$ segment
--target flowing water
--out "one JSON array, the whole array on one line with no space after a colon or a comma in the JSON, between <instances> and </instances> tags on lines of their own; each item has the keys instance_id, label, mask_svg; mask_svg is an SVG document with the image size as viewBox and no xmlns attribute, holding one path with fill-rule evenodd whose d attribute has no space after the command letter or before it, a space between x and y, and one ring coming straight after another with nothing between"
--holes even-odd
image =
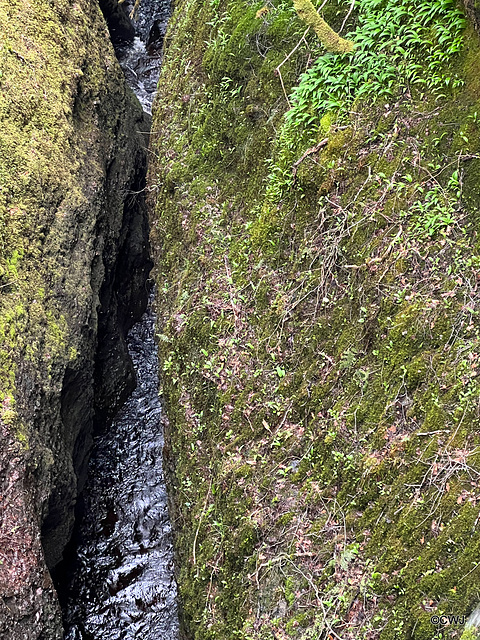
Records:
<instances>
[{"instance_id":1,"label":"flowing water","mask_svg":"<svg viewBox=\"0 0 480 640\"><path fill-rule=\"evenodd\" d=\"M89 478L83 496L83 517L77 532L76 560L66 608L66 640L131 640L177 640L178 628L171 531L167 508L167 497L162 467L163 430L161 405L158 394L158 373L157 350L154 340L155 317L150 308L140 322L131 329L128 339L129 348L137 373L137 387L110 427L97 437L89 468Z\"/></svg>"},{"instance_id":2,"label":"flowing water","mask_svg":"<svg viewBox=\"0 0 480 640\"><path fill-rule=\"evenodd\" d=\"M82 514L76 528L74 560L70 569L69 583L61 597L64 601L65 640L178 640L178 622L171 528L167 510L167 497L162 465L163 429L162 410L158 394L159 385L157 351L154 339L155 319L150 300L149 308L141 321L129 331L128 344L137 375L137 387L112 424L96 437L89 468L89 477L80 501ZM154 0L141 0L135 39L131 45L117 52L128 81L146 112L150 112L160 68L161 49L170 5Z\"/></svg>"},{"instance_id":3,"label":"flowing water","mask_svg":"<svg viewBox=\"0 0 480 640\"><path fill-rule=\"evenodd\" d=\"M128 83L137 96L145 112L151 114L153 100L160 71L163 42L170 13L170 0L141 0L136 11L133 0L126 0L125 9L130 14L134 14L135 37L132 43L117 49L117 56L124 72Z\"/></svg>"}]
</instances>

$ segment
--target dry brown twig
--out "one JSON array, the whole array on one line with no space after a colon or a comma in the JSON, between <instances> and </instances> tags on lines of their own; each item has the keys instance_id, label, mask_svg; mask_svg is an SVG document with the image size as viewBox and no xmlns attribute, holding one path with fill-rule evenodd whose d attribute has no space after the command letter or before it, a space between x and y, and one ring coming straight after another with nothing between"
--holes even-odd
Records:
<instances>
[{"instance_id":1,"label":"dry brown twig","mask_svg":"<svg viewBox=\"0 0 480 640\"><path fill-rule=\"evenodd\" d=\"M240 320L238 316L236 306L233 295L232 291L233 281L230 268L229 269L228 259L225 255L224 259L227 276L227 280L229 284L229 294L231 306L233 312L236 331L239 327Z\"/></svg>"},{"instance_id":2,"label":"dry brown twig","mask_svg":"<svg viewBox=\"0 0 480 640\"><path fill-rule=\"evenodd\" d=\"M276 68L274 71L274 74L279 77L286 100L289 108L291 108L291 104L288 98L285 88L283 80L280 69L288 60L298 48L300 46L301 42L305 40L305 37L310 29L309 25L306 30L295 47L292 50L285 58Z\"/></svg>"},{"instance_id":3,"label":"dry brown twig","mask_svg":"<svg viewBox=\"0 0 480 640\"><path fill-rule=\"evenodd\" d=\"M194 540L193 547L193 565L196 566L196 544L199 532L200 527L206 512L206 509L212 486L213 476L210 480L210 483L209 487L202 512L199 521Z\"/></svg>"},{"instance_id":4,"label":"dry brown twig","mask_svg":"<svg viewBox=\"0 0 480 640\"><path fill-rule=\"evenodd\" d=\"M294 180L295 180L298 167L307 157L317 152L328 144L329 140L328 138L325 138L316 145L306 150L302 156L293 164L292 171Z\"/></svg>"}]
</instances>

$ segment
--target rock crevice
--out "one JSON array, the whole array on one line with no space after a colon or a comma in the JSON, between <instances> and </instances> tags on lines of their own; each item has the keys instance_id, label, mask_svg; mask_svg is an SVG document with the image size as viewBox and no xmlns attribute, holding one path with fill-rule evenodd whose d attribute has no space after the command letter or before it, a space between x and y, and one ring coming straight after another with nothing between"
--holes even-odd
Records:
<instances>
[{"instance_id":1,"label":"rock crevice","mask_svg":"<svg viewBox=\"0 0 480 640\"><path fill-rule=\"evenodd\" d=\"M3 252L0 256L0 332L3 338L0 356L0 497L0 636L6 640L54 639L63 637L60 609L49 572L60 560L72 531L76 499L83 486L94 427L109 419L135 385L135 376L125 345L126 332L145 310L150 267L147 214L144 196L148 122L132 92L127 88L98 5L90 0L81 0L73 5L60 1L53 7L34 1L28 12L0 0L0 16L5 44L0 44L0 56L5 57L0 85L0 123L2 128L0 171L0 237ZM36 83L34 97L26 104L32 81Z\"/></svg>"}]
</instances>

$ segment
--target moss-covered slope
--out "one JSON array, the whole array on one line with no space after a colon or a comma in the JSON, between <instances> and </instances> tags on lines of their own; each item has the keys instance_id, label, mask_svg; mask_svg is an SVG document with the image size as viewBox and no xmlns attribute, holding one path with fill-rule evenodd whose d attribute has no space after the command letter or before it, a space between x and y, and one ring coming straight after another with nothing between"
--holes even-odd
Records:
<instances>
[{"instance_id":1,"label":"moss-covered slope","mask_svg":"<svg viewBox=\"0 0 480 640\"><path fill-rule=\"evenodd\" d=\"M118 402L134 382L122 336L143 303L136 292L143 286L148 268L146 214L134 193L142 191L145 168L144 140L138 131L145 129L139 104L126 87L99 8L93 0L45 2L38 0L0 1L0 491L0 636L5 639L58 638L62 636L59 608L47 568L56 564L71 533L74 503L84 477L96 404L102 415ZM104 365L109 371L108 385L100 382Z\"/></svg>"},{"instance_id":2,"label":"moss-covered slope","mask_svg":"<svg viewBox=\"0 0 480 640\"><path fill-rule=\"evenodd\" d=\"M469 614L480 601L479 444L478 366L479 326L480 85L478 36L454 3L361 0L354 4L334 0L322 5L329 24L356 42L356 52L341 58L325 55L287 2L257 3L234 0L202 2L179 1L170 28L156 109L150 186L156 196L153 241L157 254L158 301L162 322L159 336L170 430L170 461L180 585L187 636L197 639L399 639L460 638L463 624L432 625L431 616Z\"/></svg>"}]
</instances>

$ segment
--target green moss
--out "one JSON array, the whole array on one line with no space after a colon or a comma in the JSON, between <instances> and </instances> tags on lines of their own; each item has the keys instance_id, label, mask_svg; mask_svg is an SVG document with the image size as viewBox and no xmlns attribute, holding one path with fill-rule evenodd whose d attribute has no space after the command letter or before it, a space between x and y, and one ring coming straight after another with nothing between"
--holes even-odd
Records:
<instances>
[{"instance_id":1,"label":"green moss","mask_svg":"<svg viewBox=\"0 0 480 640\"><path fill-rule=\"evenodd\" d=\"M304 21L307 26L312 27L327 51L338 54L348 53L354 51L354 43L351 41L347 41L337 35L331 28L320 16L310 0L294 0L294 6L300 18Z\"/></svg>"},{"instance_id":2,"label":"green moss","mask_svg":"<svg viewBox=\"0 0 480 640\"><path fill-rule=\"evenodd\" d=\"M63 294L75 299L80 309L89 292L79 287L77 268L74 264L63 264L66 248L71 246L76 215L86 206L88 189L95 189L95 156L92 151L94 115L90 113L94 96L107 95L119 77L119 70L111 68L109 79L103 66L115 64L112 49L100 52L94 40L104 38L104 24L97 7L60 1L54 5L46 3L0 2L0 19L2 26L0 37L0 166L0 385L3 397L15 397L17 363L30 368L32 376L44 377L45 385L58 385L58 380L49 380L48 372L67 360L66 345L79 339L71 336L71 319L65 312ZM13 404L8 410L8 422L13 426L18 421ZM19 440L29 439L23 428L16 425ZM86 171L85 158L88 151L90 168Z\"/></svg>"},{"instance_id":3,"label":"green moss","mask_svg":"<svg viewBox=\"0 0 480 640\"><path fill-rule=\"evenodd\" d=\"M257 17L259 7L234 1L202 6L198 21L188 4L177 7L160 84L152 147L160 160L152 166L150 180L159 186L152 240L158 250L159 307L165 339L160 344L175 469L173 479L180 526L175 539L181 570L179 586L192 638L277 637L320 638L331 632L362 639L434 638L436 631L430 620L432 613L470 610L478 599L475 575L478 536L476 520L478 458L477 355L479 340L476 297L478 274L478 168L475 158L464 159L460 130L469 139L468 155L477 155L477 83L473 63L480 46L468 29L463 52L450 58L441 72L460 79L447 98L413 88L372 103L358 99L342 121L332 109L303 129L282 120L287 96L309 58L302 44L280 68L282 77L273 73L303 35L292 9L278 3ZM339 29L351 3L331 3L327 19ZM197 563L191 561L196 532Z\"/></svg>"},{"instance_id":4,"label":"green moss","mask_svg":"<svg viewBox=\"0 0 480 640\"><path fill-rule=\"evenodd\" d=\"M464 630L464 631L461 636L461 640L477 640L478 638L478 631L476 627L470 626Z\"/></svg>"}]
</instances>

